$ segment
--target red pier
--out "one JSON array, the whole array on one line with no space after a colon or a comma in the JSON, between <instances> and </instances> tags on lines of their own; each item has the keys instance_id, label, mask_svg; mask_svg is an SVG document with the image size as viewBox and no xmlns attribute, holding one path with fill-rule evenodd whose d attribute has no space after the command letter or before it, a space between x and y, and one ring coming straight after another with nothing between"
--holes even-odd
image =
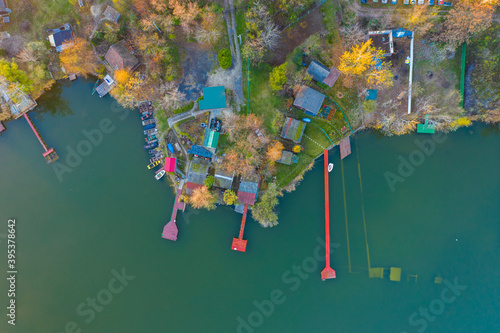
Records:
<instances>
[{"instance_id":1,"label":"red pier","mask_svg":"<svg viewBox=\"0 0 500 333\"><path fill-rule=\"evenodd\" d=\"M243 237L246 219L247 216L248 206L246 203L244 206L244 210L241 224L240 229L239 238L233 238L232 247L232 249L236 251L245 252L246 250L247 240L244 240Z\"/></svg>"},{"instance_id":2,"label":"red pier","mask_svg":"<svg viewBox=\"0 0 500 333\"><path fill-rule=\"evenodd\" d=\"M325 257L326 261L325 263L325 267L321 273L321 278L324 282L324 280L329 279L336 278L336 274L334 270L330 266L330 239L329 220L330 222L329 213L329 188L328 165L328 150L324 149L324 172L325 194L325 253Z\"/></svg>"},{"instance_id":3,"label":"red pier","mask_svg":"<svg viewBox=\"0 0 500 333\"><path fill-rule=\"evenodd\" d=\"M178 189L177 192L174 205L172 214L171 219L165 226L162 233L162 238L174 241L178 240L177 239L178 233L178 229L176 224L176 220L177 212L180 208L180 210L184 211L185 209L186 204L184 202L180 202L179 200L180 196L182 193L182 186L181 184L181 188Z\"/></svg>"},{"instance_id":4,"label":"red pier","mask_svg":"<svg viewBox=\"0 0 500 333\"><path fill-rule=\"evenodd\" d=\"M46 151L42 154L45 159L47 163L51 163L58 159L59 158L54 148L48 148L40 134L35 126L32 122L27 113L22 114L26 120L35 134L40 143L44 149Z\"/></svg>"}]
</instances>

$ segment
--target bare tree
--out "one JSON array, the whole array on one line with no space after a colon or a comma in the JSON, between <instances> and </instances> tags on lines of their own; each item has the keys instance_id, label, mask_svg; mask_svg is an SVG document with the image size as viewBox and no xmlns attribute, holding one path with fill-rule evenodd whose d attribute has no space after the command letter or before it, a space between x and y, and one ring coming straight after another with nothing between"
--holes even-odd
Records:
<instances>
[{"instance_id":1,"label":"bare tree","mask_svg":"<svg viewBox=\"0 0 500 333\"><path fill-rule=\"evenodd\" d=\"M358 45L365 41L366 39L366 33L361 27L359 23L357 23L350 25L341 27L340 30L343 36L344 41L347 49L351 49L353 46Z\"/></svg>"},{"instance_id":2,"label":"bare tree","mask_svg":"<svg viewBox=\"0 0 500 333\"><path fill-rule=\"evenodd\" d=\"M35 62L39 59L38 58L32 51L32 50L26 47L24 47L20 54L17 55L16 58L19 62Z\"/></svg>"}]
</instances>

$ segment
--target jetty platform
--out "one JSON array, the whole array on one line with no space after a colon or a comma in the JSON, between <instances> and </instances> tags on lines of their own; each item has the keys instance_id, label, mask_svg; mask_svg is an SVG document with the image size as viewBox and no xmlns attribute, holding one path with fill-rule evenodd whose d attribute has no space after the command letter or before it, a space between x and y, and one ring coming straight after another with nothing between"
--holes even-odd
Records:
<instances>
[{"instance_id":1,"label":"jetty platform","mask_svg":"<svg viewBox=\"0 0 500 333\"><path fill-rule=\"evenodd\" d=\"M22 114L26 120L35 134L37 138L44 149L46 151L42 154L45 159L47 163L51 163L58 159L59 158L54 148L48 148L46 144L35 126L32 122L27 113Z\"/></svg>"},{"instance_id":2,"label":"jetty platform","mask_svg":"<svg viewBox=\"0 0 500 333\"><path fill-rule=\"evenodd\" d=\"M328 160L328 151L326 148L324 151L324 175L325 197L325 268L321 272L321 280L336 278L336 274L334 270L330 266L330 238L329 219L330 221L329 214L329 193Z\"/></svg>"},{"instance_id":3,"label":"jetty platform","mask_svg":"<svg viewBox=\"0 0 500 333\"><path fill-rule=\"evenodd\" d=\"M245 252L246 250L247 240L244 240L243 237L245 225L248 209L248 205L246 204L245 203L244 208L243 215L241 224L240 229L239 237L237 238L233 238L233 240L231 248L236 251Z\"/></svg>"},{"instance_id":4,"label":"jetty platform","mask_svg":"<svg viewBox=\"0 0 500 333\"><path fill-rule=\"evenodd\" d=\"M180 202L179 199L182 193L183 181L181 183L177 191L172 214L171 219L164 227L162 234L162 238L170 240L175 241L177 240L178 232L178 228L176 224L176 219L178 210L184 211L186 206L185 202Z\"/></svg>"},{"instance_id":5,"label":"jetty platform","mask_svg":"<svg viewBox=\"0 0 500 333\"><path fill-rule=\"evenodd\" d=\"M348 136L340 142L340 153L341 159L343 159L351 154L350 136Z\"/></svg>"}]
</instances>

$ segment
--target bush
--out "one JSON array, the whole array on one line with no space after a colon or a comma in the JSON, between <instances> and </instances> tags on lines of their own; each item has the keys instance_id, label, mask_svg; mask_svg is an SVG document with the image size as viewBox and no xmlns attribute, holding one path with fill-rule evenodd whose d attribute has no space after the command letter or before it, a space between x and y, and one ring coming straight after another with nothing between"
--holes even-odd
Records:
<instances>
[{"instance_id":1,"label":"bush","mask_svg":"<svg viewBox=\"0 0 500 333\"><path fill-rule=\"evenodd\" d=\"M283 89L283 87L287 80L286 75L286 63L274 68L273 69L270 75L270 86L272 90L279 90Z\"/></svg>"},{"instance_id":2,"label":"bush","mask_svg":"<svg viewBox=\"0 0 500 333\"><path fill-rule=\"evenodd\" d=\"M190 110L193 107L194 103L193 101L192 101L187 104L177 109L173 110L174 115L175 114L178 114L183 113Z\"/></svg>"},{"instance_id":3,"label":"bush","mask_svg":"<svg viewBox=\"0 0 500 333\"><path fill-rule=\"evenodd\" d=\"M367 113L371 113L371 112L375 111L376 107L376 101L374 100L365 100L362 104L363 108Z\"/></svg>"},{"instance_id":4,"label":"bush","mask_svg":"<svg viewBox=\"0 0 500 333\"><path fill-rule=\"evenodd\" d=\"M230 67L232 63L232 60L231 53L229 49L223 48L218 53L218 60L221 67L222 68L226 69Z\"/></svg>"}]
</instances>

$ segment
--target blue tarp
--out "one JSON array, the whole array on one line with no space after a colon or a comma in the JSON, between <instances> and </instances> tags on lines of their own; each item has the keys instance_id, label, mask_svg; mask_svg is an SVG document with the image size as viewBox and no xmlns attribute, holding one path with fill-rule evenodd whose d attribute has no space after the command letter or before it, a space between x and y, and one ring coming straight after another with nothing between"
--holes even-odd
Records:
<instances>
[{"instance_id":1,"label":"blue tarp","mask_svg":"<svg viewBox=\"0 0 500 333\"><path fill-rule=\"evenodd\" d=\"M411 31L406 30L402 28L400 28L392 30L393 36L395 38L407 37L411 37L412 33Z\"/></svg>"},{"instance_id":2,"label":"blue tarp","mask_svg":"<svg viewBox=\"0 0 500 333\"><path fill-rule=\"evenodd\" d=\"M367 95L366 100L377 100L377 90L373 89L368 89L367 91Z\"/></svg>"}]
</instances>

